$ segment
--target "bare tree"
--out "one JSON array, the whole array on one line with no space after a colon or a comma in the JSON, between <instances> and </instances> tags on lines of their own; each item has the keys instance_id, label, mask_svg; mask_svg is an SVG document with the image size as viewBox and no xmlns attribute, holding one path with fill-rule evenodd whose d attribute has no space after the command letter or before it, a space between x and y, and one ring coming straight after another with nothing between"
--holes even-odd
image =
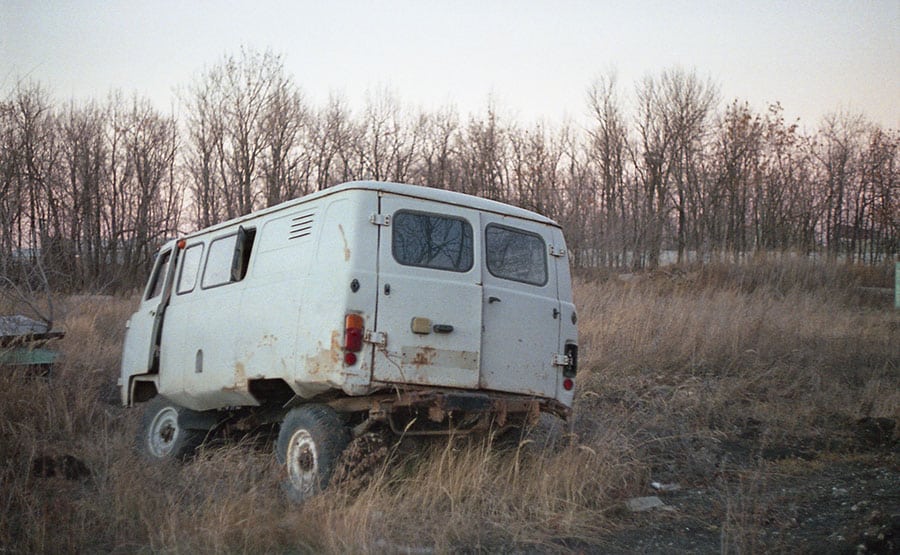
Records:
<instances>
[{"instance_id":1,"label":"bare tree","mask_svg":"<svg viewBox=\"0 0 900 555\"><path fill-rule=\"evenodd\" d=\"M201 225L248 213L261 206L275 204L306 190L297 180L297 172L308 175L310 168L304 165L303 154L299 150L303 130L307 124L307 112L299 92L292 79L286 75L281 57L269 51L263 53L242 49L239 57L227 56L218 64L202 72L190 87L185 100L190 114L187 124L190 145L185 160L192 183L191 189Z\"/></svg>"},{"instance_id":2,"label":"bare tree","mask_svg":"<svg viewBox=\"0 0 900 555\"><path fill-rule=\"evenodd\" d=\"M861 214L858 218L864 240L859 243L858 252L861 260L873 263L896 256L900 249L900 155L900 133L885 131L875 126L868 135L868 145L863 156L861 170L863 187L862 198L859 203Z\"/></svg>"},{"instance_id":3,"label":"bare tree","mask_svg":"<svg viewBox=\"0 0 900 555\"><path fill-rule=\"evenodd\" d=\"M310 182L311 165L307 153L301 149L301 143L309 125L309 111L300 92L289 77L280 69L271 75L270 89L262 122L264 149L261 162L264 181L264 194L266 206L271 206L284 201L310 192Z\"/></svg>"},{"instance_id":4,"label":"bare tree","mask_svg":"<svg viewBox=\"0 0 900 555\"><path fill-rule=\"evenodd\" d=\"M458 159L457 146L460 141L459 136L461 132L458 114L453 107L447 107L436 113L422 116L419 121L423 128L423 142L420 154L420 162L416 180L424 185L444 189L454 188L460 179L458 167Z\"/></svg>"},{"instance_id":5,"label":"bare tree","mask_svg":"<svg viewBox=\"0 0 900 555\"><path fill-rule=\"evenodd\" d=\"M718 252L730 252L736 259L749 250L753 237L748 219L751 212L752 191L760 182L762 147L764 124L761 117L753 114L746 102L740 104L736 99L728 106L718 122L716 141L713 151L712 173L704 198L703 225L711 250Z\"/></svg>"},{"instance_id":6,"label":"bare tree","mask_svg":"<svg viewBox=\"0 0 900 555\"><path fill-rule=\"evenodd\" d=\"M187 145L184 157L184 163L190 178L190 187L197 226L207 227L225 218L222 195L220 193L224 187L218 173L220 145L224 140L224 119L220 112L222 84L220 73L210 70L205 76L195 81L189 90L187 97L183 100L187 106Z\"/></svg>"},{"instance_id":7,"label":"bare tree","mask_svg":"<svg viewBox=\"0 0 900 555\"><path fill-rule=\"evenodd\" d=\"M594 125L589 131L590 141L590 158L597 174L596 185L591 188L595 206L589 217L590 227L599 234L598 247L601 251L603 263L610 266L623 264L628 250L634 250L635 246L626 236L625 181L628 142L627 131L618 91L615 72L597 78L588 93L588 102Z\"/></svg>"},{"instance_id":8,"label":"bare tree","mask_svg":"<svg viewBox=\"0 0 900 555\"><path fill-rule=\"evenodd\" d=\"M315 190L322 190L340 182L342 176L348 173L346 166L349 156L348 152L352 149L354 143L355 127L350 118L350 113L345 99L339 96L331 95L326 106L318 111L314 116L307 139L306 149L312 162L312 172Z\"/></svg>"},{"instance_id":9,"label":"bare tree","mask_svg":"<svg viewBox=\"0 0 900 555\"><path fill-rule=\"evenodd\" d=\"M851 255L859 238L859 229L853 219L855 190L859 191L858 174L859 159L861 155L861 142L866 131L863 118L859 114L838 113L826 115L819 133L821 140L814 154L821 165L824 197L823 201L825 233L827 242L827 251L830 256L835 256L842 250Z\"/></svg>"},{"instance_id":10,"label":"bare tree","mask_svg":"<svg viewBox=\"0 0 900 555\"><path fill-rule=\"evenodd\" d=\"M459 150L463 172L460 176L459 188L463 192L496 200L503 201L509 199L507 154L508 144L507 131L501 124L495 106L491 102L488 107L486 116L482 119L471 118L461 142Z\"/></svg>"}]
</instances>

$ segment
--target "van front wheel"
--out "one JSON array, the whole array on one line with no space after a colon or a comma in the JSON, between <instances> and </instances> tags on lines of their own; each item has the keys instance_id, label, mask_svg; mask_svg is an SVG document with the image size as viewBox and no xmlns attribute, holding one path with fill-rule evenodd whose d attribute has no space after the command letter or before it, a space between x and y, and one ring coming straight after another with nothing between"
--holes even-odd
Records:
<instances>
[{"instance_id":1,"label":"van front wheel","mask_svg":"<svg viewBox=\"0 0 900 555\"><path fill-rule=\"evenodd\" d=\"M183 459L192 455L202 442L204 434L196 430L185 429L179 423L179 416L185 409L161 396L157 396L147 402L143 414L137 439L137 446L139 451L146 459L159 461L173 459Z\"/></svg>"},{"instance_id":2,"label":"van front wheel","mask_svg":"<svg viewBox=\"0 0 900 555\"><path fill-rule=\"evenodd\" d=\"M278 462L284 472L283 487L289 499L294 502L300 503L314 496L328 484L339 457L349 442L349 431L337 413L326 405L305 405L293 409L286 415L281 425L276 446L276 454Z\"/></svg>"}]
</instances>

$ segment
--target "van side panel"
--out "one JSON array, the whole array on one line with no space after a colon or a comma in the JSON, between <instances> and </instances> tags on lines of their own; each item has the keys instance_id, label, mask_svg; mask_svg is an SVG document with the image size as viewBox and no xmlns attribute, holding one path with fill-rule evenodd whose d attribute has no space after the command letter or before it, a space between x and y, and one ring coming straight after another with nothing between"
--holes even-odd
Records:
<instances>
[{"instance_id":1,"label":"van side panel","mask_svg":"<svg viewBox=\"0 0 900 555\"><path fill-rule=\"evenodd\" d=\"M576 308L574 303L570 267L571 261L561 229L554 229L553 234L554 249L563 255L554 257L557 270L561 317L560 318L560 331L558 353L565 353L567 345L578 345L577 320ZM557 377L557 393L556 397L559 402L568 407L572 407L574 400L574 389L568 391L563 388L561 372Z\"/></svg>"},{"instance_id":2,"label":"van side panel","mask_svg":"<svg viewBox=\"0 0 900 555\"><path fill-rule=\"evenodd\" d=\"M240 344L246 331L241 310L241 300L250 274L241 281L211 287L207 285L214 273L209 261L210 244L217 240L224 240L238 232L235 228L222 230L187 241L187 249L198 243L204 244L203 262L199 268L196 285L192 291L179 293L179 283L183 276L178 277L164 324L160 363L160 393L182 405L195 410L202 410L230 405L256 405L255 401L246 388L245 367L238 354Z\"/></svg>"},{"instance_id":3,"label":"van side panel","mask_svg":"<svg viewBox=\"0 0 900 555\"><path fill-rule=\"evenodd\" d=\"M203 287L203 267L193 292L173 295L163 333L160 392L179 404L195 410L259 404L249 391L249 380L282 378L300 397L311 397L331 389L341 389L352 395L368 393L372 351L360 353L358 363L349 367L344 363L342 346L344 319L349 310L374 320L375 280L374 262L377 228L368 222L368 213L377 207L377 194L372 191L352 191L333 198L327 198L242 223L242 227L255 229L256 235L246 276L240 281L214 287ZM189 240L187 246L201 241L207 246L216 239L234 233L234 229L223 229ZM363 284L355 294L349 285L354 278Z\"/></svg>"},{"instance_id":4,"label":"van side panel","mask_svg":"<svg viewBox=\"0 0 900 555\"><path fill-rule=\"evenodd\" d=\"M330 388L337 388L352 396L368 393L372 346L365 344L354 365L345 365L343 347L345 319L349 312L360 314L369 327L374 326L375 302L375 255L377 227L369 223L369 217L377 208L377 194L373 191L355 191L329 201L324 208L315 248L315 257L309 268L308 279L300 285L304 295L301 304L301 317L298 325L295 357L297 364L291 385L301 396L308 397Z\"/></svg>"}]
</instances>

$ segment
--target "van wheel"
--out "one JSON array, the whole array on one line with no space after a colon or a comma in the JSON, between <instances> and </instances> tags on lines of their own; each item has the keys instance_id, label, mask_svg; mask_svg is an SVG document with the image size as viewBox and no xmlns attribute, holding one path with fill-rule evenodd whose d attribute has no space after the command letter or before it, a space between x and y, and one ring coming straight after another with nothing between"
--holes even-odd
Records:
<instances>
[{"instance_id":1,"label":"van wheel","mask_svg":"<svg viewBox=\"0 0 900 555\"><path fill-rule=\"evenodd\" d=\"M179 416L185 409L160 396L156 396L146 403L137 438L137 446L139 451L146 459L158 461L167 460L179 460L191 456L202 442L204 435L201 431L185 429L179 425Z\"/></svg>"},{"instance_id":2,"label":"van wheel","mask_svg":"<svg viewBox=\"0 0 900 555\"><path fill-rule=\"evenodd\" d=\"M327 485L334 470L339 457L349 442L349 431L335 411L327 406L314 404L297 407L288 412L281 425L277 441L276 452L277 459L285 474L282 485L288 498L293 502L300 503L316 495Z\"/></svg>"}]
</instances>

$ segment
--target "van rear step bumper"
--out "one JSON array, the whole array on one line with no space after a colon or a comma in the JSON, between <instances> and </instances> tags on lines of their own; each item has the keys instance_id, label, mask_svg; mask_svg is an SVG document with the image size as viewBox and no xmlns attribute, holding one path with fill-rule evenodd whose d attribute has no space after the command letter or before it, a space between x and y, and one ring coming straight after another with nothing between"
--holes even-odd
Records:
<instances>
[{"instance_id":1,"label":"van rear step bumper","mask_svg":"<svg viewBox=\"0 0 900 555\"><path fill-rule=\"evenodd\" d=\"M347 397L333 400L327 404L339 412L358 412L368 410L369 418L354 430L354 435L360 435L377 422L387 423L394 433L410 435L435 435L451 433L465 433L488 430L491 426L501 428L511 425L535 422L540 412L548 412L566 420L571 416L571 409L563 405L556 400L490 392L470 392L455 390L437 390L430 388L421 390L415 389L398 390L394 393L376 394L363 397Z\"/></svg>"}]
</instances>

